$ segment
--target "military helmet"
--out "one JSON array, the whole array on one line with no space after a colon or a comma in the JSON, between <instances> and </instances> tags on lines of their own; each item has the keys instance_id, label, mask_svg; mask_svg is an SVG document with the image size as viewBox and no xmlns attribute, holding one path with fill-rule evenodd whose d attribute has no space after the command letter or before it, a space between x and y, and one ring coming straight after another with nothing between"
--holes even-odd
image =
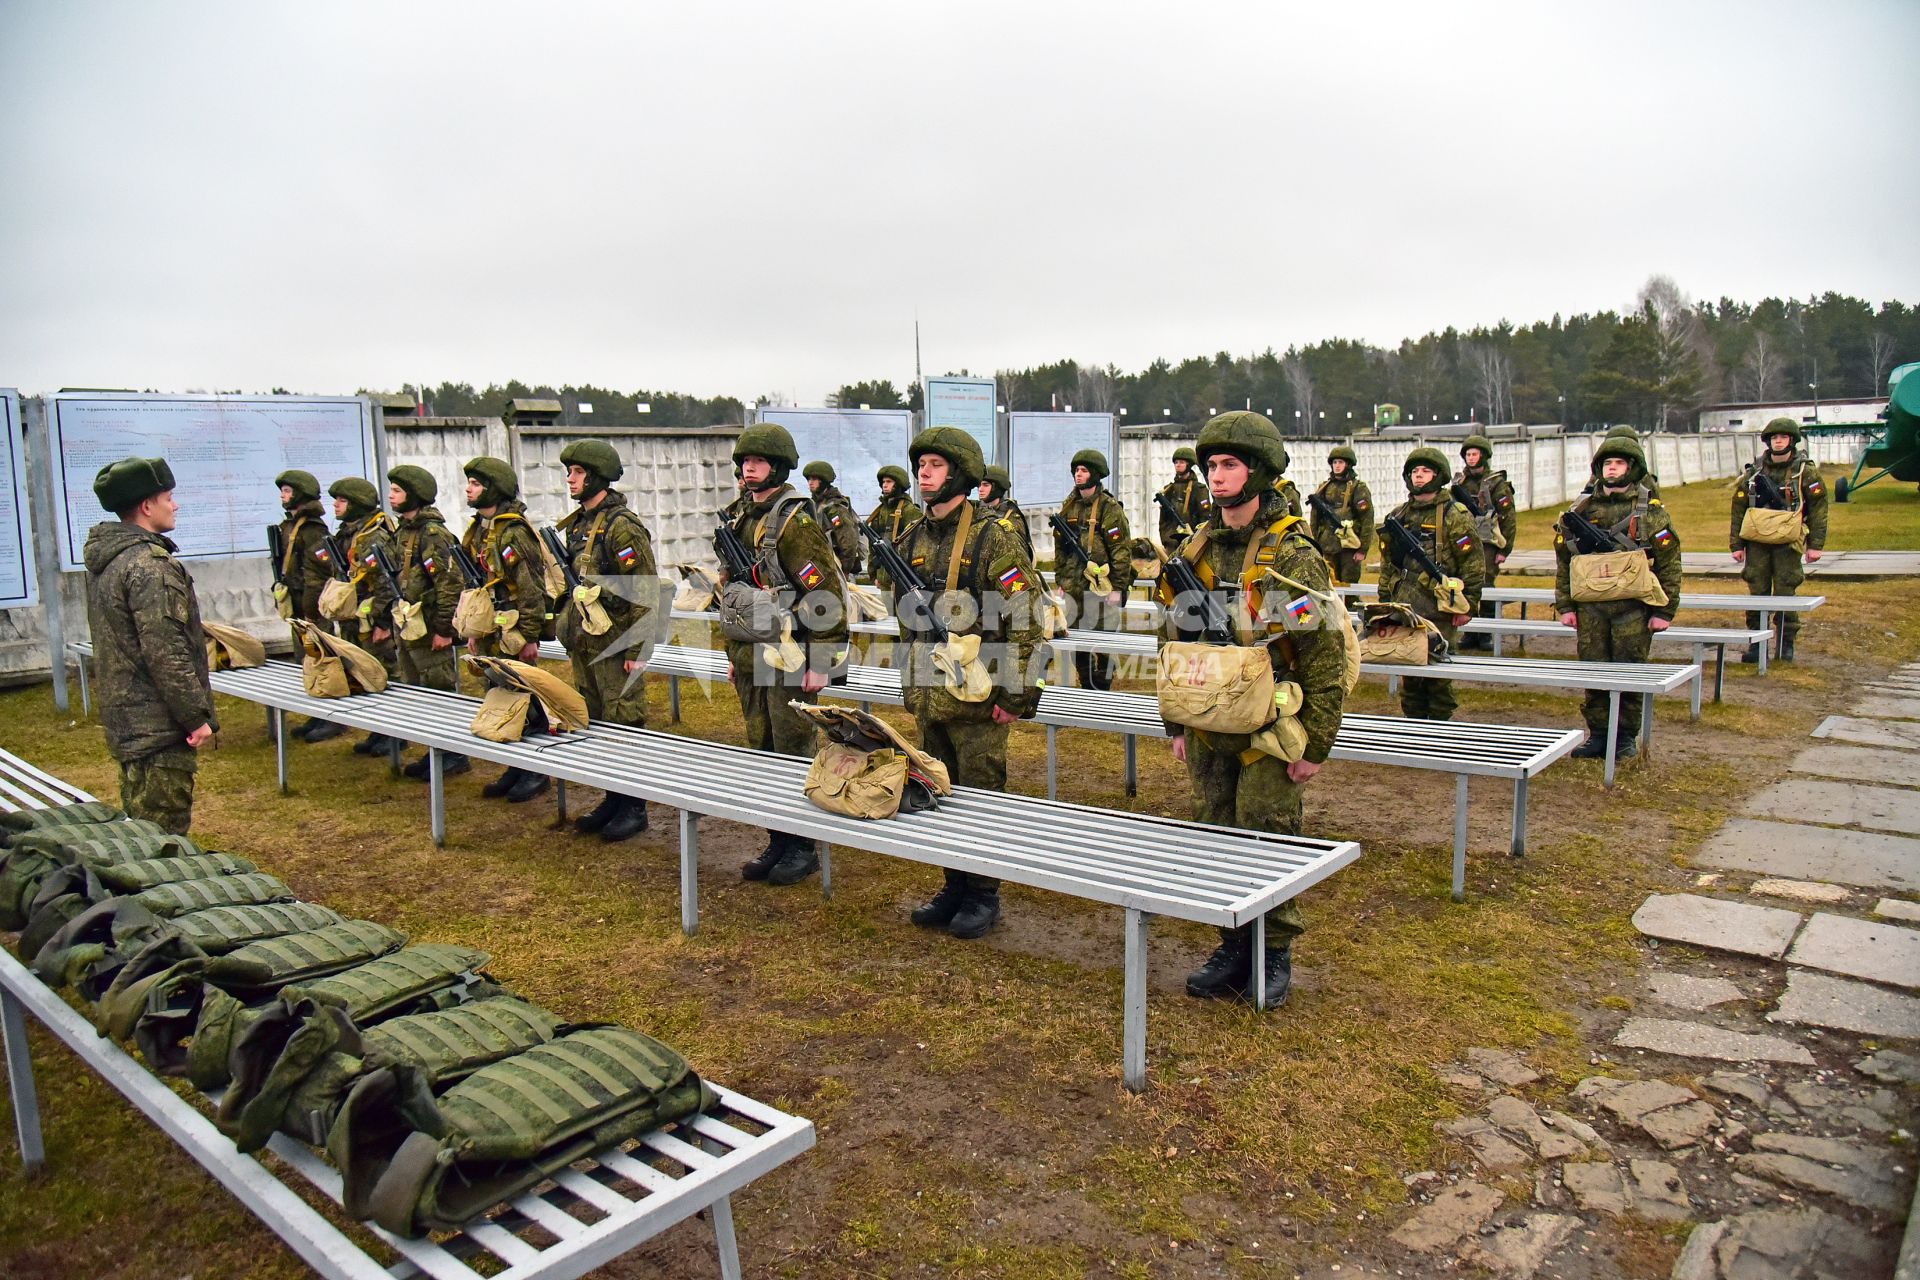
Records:
<instances>
[{"instance_id":1,"label":"military helmet","mask_svg":"<svg viewBox=\"0 0 1920 1280\"><path fill-rule=\"evenodd\" d=\"M934 453L949 462L949 477L939 490L927 497L929 501L937 503L978 486L984 475L986 466L983 453L977 440L968 432L951 426L934 426L921 431L910 444L909 457L916 466L923 454Z\"/></svg>"},{"instance_id":2,"label":"military helmet","mask_svg":"<svg viewBox=\"0 0 1920 1280\"><path fill-rule=\"evenodd\" d=\"M1088 469L1091 479L1097 483L1110 476L1110 469L1107 460L1101 451L1093 449L1083 449L1074 454L1070 463L1070 471L1084 466Z\"/></svg>"},{"instance_id":3,"label":"military helmet","mask_svg":"<svg viewBox=\"0 0 1920 1280\"><path fill-rule=\"evenodd\" d=\"M128 457L104 466L97 472L92 488L104 509L117 515L134 507L146 499L176 488L171 469L164 458Z\"/></svg>"},{"instance_id":4,"label":"military helmet","mask_svg":"<svg viewBox=\"0 0 1920 1280\"><path fill-rule=\"evenodd\" d=\"M328 489L330 496L346 500L349 505L349 511L357 514L368 514L379 506L379 496L371 482L361 477L344 477L335 481Z\"/></svg>"},{"instance_id":5,"label":"military helmet","mask_svg":"<svg viewBox=\"0 0 1920 1280\"><path fill-rule=\"evenodd\" d=\"M1009 473L1005 468L998 465L989 465L984 469L983 480L995 486L996 498L1003 498L1009 495L1011 490L1011 478Z\"/></svg>"},{"instance_id":6,"label":"military helmet","mask_svg":"<svg viewBox=\"0 0 1920 1280\"><path fill-rule=\"evenodd\" d=\"M518 493L517 478L507 462L496 457L482 456L469 460L464 467L464 474L482 484L483 490L475 506L496 506L500 501L514 499Z\"/></svg>"},{"instance_id":7,"label":"military helmet","mask_svg":"<svg viewBox=\"0 0 1920 1280\"><path fill-rule=\"evenodd\" d=\"M737 438L732 453L732 460L738 463L748 457L760 457L777 467L789 471L799 465L797 446L786 428L775 422L762 422L746 427Z\"/></svg>"},{"instance_id":8,"label":"military helmet","mask_svg":"<svg viewBox=\"0 0 1920 1280\"><path fill-rule=\"evenodd\" d=\"M883 484L886 480L890 479L894 481L899 492L905 494L911 490L911 480L905 469L897 465L890 465L879 468L876 474L876 481Z\"/></svg>"},{"instance_id":9,"label":"military helmet","mask_svg":"<svg viewBox=\"0 0 1920 1280\"><path fill-rule=\"evenodd\" d=\"M418 504L431 504L437 496L437 482L431 473L424 468L413 464L401 464L390 469L387 476L390 483L399 487Z\"/></svg>"},{"instance_id":10,"label":"military helmet","mask_svg":"<svg viewBox=\"0 0 1920 1280\"><path fill-rule=\"evenodd\" d=\"M1619 424L1611 427L1605 432L1605 438L1622 438L1637 441L1642 437L1636 428L1629 424Z\"/></svg>"},{"instance_id":11,"label":"military helmet","mask_svg":"<svg viewBox=\"0 0 1920 1280\"><path fill-rule=\"evenodd\" d=\"M824 460L817 459L807 463L803 470L803 477L810 480L817 479L824 485L832 485L837 477L837 473L831 464Z\"/></svg>"},{"instance_id":12,"label":"military helmet","mask_svg":"<svg viewBox=\"0 0 1920 1280\"><path fill-rule=\"evenodd\" d=\"M1328 456L1329 463L1338 460L1346 461L1350 468L1357 468L1357 456L1354 449L1346 445L1337 445L1330 450Z\"/></svg>"},{"instance_id":13,"label":"military helmet","mask_svg":"<svg viewBox=\"0 0 1920 1280\"><path fill-rule=\"evenodd\" d=\"M1776 434L1788 434L1794 446L1798 445L1803 438L1802 427L1792 417L1780 416L1769 421L1760 433L1763 443Z\"/></svg>"},{"instance_id":14,"label":"military helmet","mask_svg":"<svg viewBox=\"0 0 1920 1280\"><path fill-rule=\"evenodd\" d=\"M300 469L289 469L276 476L274 482L277 487L285 487L292 490L295 500L301 502L317 500L320 495L320 487L316 478L311 472Z\"/></svg>"},{"instance_id":15,"label":"military helmet","mask_svg":"<svg viewBox=\"0 0 1920 1280\"><path fill-rule=\"evenodd\" d=\"M1451 474L1449 465L1443 454L1438 448L1431 446L1421 446L1411 451L1403 463L1402 473L1411 490L1411 472L1417 466L1425 466L1433 471L1436 478L1432 487L1437 487ZM1424 492L1429 490L1415 490L1415 492Z\"/></svg>"},{"instance_id":16,"label":"military helmet","mask_svg":"<svg viewBox=\"0 0 1920 1280\"><path fill-rule=\"evenodd\" d=\"M560 462L568 468L577 464L603 484L610 484L620 479L624 472L624 466L616 450L606 441L598 439L584 439L571 442L561 451Z\"/></svg>"},{"instance_id":17,"label":"military helmet","mask_svg":"<svg viewBox=\"0 0 1920 1280\"><path fill-rule=\"evenodd\" d=\"M1204 463L1213 453L1226 452L1241 458L1251 469L1267 471L1266 483L1270 484L1285 471L1288 457L1280 432L1273 422L1262 414L1241 410L1218 415L1209 421L1200 433L1196 453L1198 461Z\"/></svg>"},{"instance_id":18,"label":"military helmet","mask_svg":"<svg viewBox=\"0 0 1920 1280\"><path fill-rule=\"evenodd\" d=\"M1194 449L1189 446L1183 446L1176 449L1173 455L1173 462L1185 461L1192 467L1198 467L1198 459Z\"/></svg>"},{"instance_id":19,"label":"military helmet","mask_svg":"<svg viewBox=\"0 0 1920 1280\"><path fill-rule=\"evenodd\" d=\"M1490 463L1493 453L1493 445L1490 439L1480 434L1471 434L1464 439L1460 447L1460 456L1464 458L1467 450L1477 448L1482 452L1482 464Z\"/></svg>"},{"instance_id":20,"label":"military helmet","mask_svg":"<svg viewBox=\"0 0 1920 1280\"><path fill-rule=\"evenodd\" d=\"M1615 456L1626 460L1630 463L1627 481L1636 483L1645 478L1647 469L1644 451L1638 439L1621 436L1610 436L1603 439L1595 449L1590 466L1592 476L1597 480L1601 477L1604 460Z\"/></svg>"}]
</instances>

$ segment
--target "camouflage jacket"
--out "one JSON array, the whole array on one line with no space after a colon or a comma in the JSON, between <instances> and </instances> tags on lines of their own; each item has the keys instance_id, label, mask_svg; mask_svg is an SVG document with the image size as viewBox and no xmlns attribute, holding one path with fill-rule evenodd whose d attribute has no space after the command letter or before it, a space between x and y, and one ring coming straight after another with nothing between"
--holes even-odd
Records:
<instances>
[{"instance_id":1,"label":"camouflage jacket","mask_svg":"<svg viewBox=\"0 0 1920 1280\"><path fill-rule=\"evenodd\" d=\"M1479 468L1463 468L1452 477L1452 484L1460 486L1472 494L1483 512L1490 513L1505 544L1505 548L1487 548L1488 553L1503 558L1513 550L1517 529L1516 493L1505 471L1483 466Z\"/></svg>"},{"instance_id":2,"label":"camouflage jacket","mask_svg":"<svg viewBox=\"0 0 1920 1280\"><path fill-rule=\"evenodd\" d=\"M790 592L797 601L812 596L819 607L802 607L794 615L794 639L803 645L818 646L809 652L809 666L818 671L837 671L846 660L848 632L845 581L825 529L811 516L809 503L784 501L798 495L791 485L782 485L763 502L750 497L730 521L733 531L753 557L759 585L776 592ZM752 646L728 639L725 645L738 670L750 669ZM783 515L778 527L768 523L778 507Z\"/></svg>"},{"instance_id":3,"label":"camouflage jacket","mask_svg":"<svg viewBox=\"0 0 1920 1280\"><path fill-rule=\"evenodd\" d=\"M581 507L568 514L556 526L564 537L568 559L583 582L591 583L596 577L633 576L656 577L658 572L650 531L620 492L609 488L591 510ZM632 626L644 603L612 589L603 589L599 599L614 627L600 639L608 643ZM562 639L571 641L569 647L592 644L594 640L574 633L570 627L562 626ZM567 616L577 612L569 605Z\"/></svg>"},{"instance_id":4,"label":"camouflage jacket","mask_svg":"<svg viewBox=\"0 0 1920 1280\"><path fill-rule=\"evenodd\" d=\"M537 535L526 514L525 503L515 500L501 503L491 518L476 515L463 535L462 544L486 574L500 609L518 612L518 620L514 629L524 636L537 638L544 624L547 607L542 550ZM517 657L517 652L503 656Z\"/></svg>"},{"instance_id":5,"label":"camouflage jacket","mask_svg":"<svg viewBox=\"0 0 1920 1280\"><path fill-rule=\"evenodd\" d=\"M1299 718L1308 738L1302 758L1323 764L1332 749L1343 715L1345 655L1342 638L1322 629L1323 614L1310 598L1279 580L1283 578L1325 594L1332 590L1328 565L1300 522L1288 510L1284 496L1276 491L1265 499L1253 520L1242 529L1228 527L1217 509L1180 550L1210 592L1232 592L1231 611L1251 628L1238 637L1244 641L1283 636L1268 647L1276 678L1299 683L1304 696ZM1176 610L1168 609L1163 639L1173 639ZM1191 732L1170 724L1170 732Z\"/></svg>"},{"instance_id":6,"label":"camouflage jacket","mask_svg":"<svg viewBox=\"0 0 1920 1280\"><path fill-rule=\"evenodd\" d=\"M1184 538L1178 530L1183 523L1190 534L1207 519L1210 508L1207 488L1200 480L1197 473L1190 472L1186 477L1173 480L1160 491L1179 518L1169 512L1166 505L1155 504L1159 510L1159 533L1162 546L1173 548Z\"/></svg>"},{"instance_id":7,"label":"camouflage jacket","mask_svg":"<svg viewBox=\"0 0 1920 1280\"><path fill-rule=\"evenodd\" d=\"M1330 477L1317 488L1316 494L1339 512L1343 520L1350 521L1360 544L1356 552L1364 558L1372 544L1375 532L1376 514L1368 485L1350 472L1346 477ZM1313 538L1323 555L1355 554L1340 546L1337 527L1316 510L1311 512L1310 523Z\"/></svg>"},{"instance_id":8,"label":"camouflage jacket","mask_svg":"<svg viewBox=\"0 0 1920 1280\"><path fill-rule=\"evenodd\" d=\"M1283 476L1277 479L1274 484L1274 489L1286 502L1288 513L1296 517L1301 517L1303 513L1303 502L1298 489L1293 481Z\"/></svg>"},{"instance_id":9,"label":"camouflage jacket","mask_svg":"<svg viewBox=\"0 0 1920 1280\"><path fill-rule=\"evenodd\" d=\"M865 545L863 537L856 526L858 519L849 499L832 485L823 484L819 493L813 497L816 518L825 529L844 576L850 579L861 571Z\"/></svg>"},{"instance_id":10,"label":"camouflage jacket","mask_svg":"<svg viewBox=\"0 0 1920 1280\"><path fill-rule=\"evenodd\" d=\"M1789 508L1800 509L1808 550L1822 550L1827 533L1829 498L1816 463L1796 448L1784 463L1775 463L1767 452L1750 465L1736 485L1733 493L1730 532L1730 550L1743 551L1747 544L1739 535L1745 511L1756 501L1752 489L1756 472L1763 471L1784 492Z\"/></svg>"},{"instance_id":11,"label":"camouflage jacket","mask_svg":"<svg viewBox=\"0 0 1920 1280\"><path fill-rule=\"evenodd\" d=\"M1016 717L1031 717L1037 709L1040 689L1035 653L1041 642L1039 578L1013 520L995 514L970 497L943 518L930 514L911 529L900 549L904 558L942 600L934 613L956 634L981 636L981 656L995 682L994 696L984 702L966 703L949 693L931 661L932 642L924 636L910 637L908 660L903 673L906 705L916 716L942 723L988 721L995 706ZM957 550L959 558L953 596L970 598L970 605L946 599L945 585ZM957 546L962 514L969 511L967 546ZM894 602L895 615L906 623L897 587Z\"/></svg>"},{"instance_id":12,"label":"camouflage jacket","mask_svg":"<svg viewBox=\"0 0 1920 1280\"><path fill-rule=\"evenodd\" d=\"M1010 497L1004 497L992 502L980 502L982 510L997 518L1004 518L1011 521L1031 562L1034 557L1032 537L1027 518L1017 502Z\"/></svg>"},{"instance_id":13,"label":"camouflage jacket","mask_svg":"<svg viewBox=\"0 0 1920 1280\"><path fill-rule=\"evenodd\" d=\"M108 747L116 761L136 761L164 749L182 746L187 735L204 724L218 728L211 692L206 642L191 576L175 555L175 543L163 536L122 521L105 521L91 529L84 549L89 623L94 650L93 686Z\"/></svg>"},{"instance_id":14,"label":"camouflage jacket","mask_svg":"<svg viewBox=\"0 0 1920 1280\"><path fill-rule=\"evenodd\" d=\"M1668 601L1667 606L1648 609L1648 616L1672 620L1679 606L1682 580L1681 540L1669 513L1659 501L1648 494L1644 510L1640 510L1641 485L1618 491L1603 489L1576 502L1573 507L1602 529L1614 529L1628 536L1645 549ZM1554 545L1557 560L1555 610L1562 614L1578 611L1571 593L1571 563L1575 552L1556 523Z\"/></svg>"},{"instance_id":15,"label":"camouflage jacket","mask_svg":"<svg viewBox=\"0 0 1920 1280\"><path fill-rule=\"evenodd\" d=\"M1098 487L1091 499L1084 499L1076 487L1061 506L1060 515L1073 530L1092 563L1109 566L1112 589L1124 595L1131 589L1135 575L1131 560L1131 536L1126 513L1120 500L1103 487ZM1078 559L1063 548L1056 547L1055 558L1056 585L1063 591L1078 594L1088 590L1085 573Z\"/></svg>"},{"instance_id":16,"label":"camouflage jacket","mask_svg":"<svg viewBox=\"0 0 1920 1280\"><path fill-rule=\"evenodd\" d=\"M462 587L460 575L450 552L456 541L436 508L424 506L400 516L395 536L400 589L408 602L425 604L421 616L431 634L453 638L453 619Z\"/></svg>"},{"instance_id":17,"label":"camouflage jacket","mask_svg":"<svg viewBox=\"0 0 1920 1280\"><path fill-rule=\"evenodd\" d=\"M384 546L397 566L401 560L393 519L384 512L377 511L361 520L342 522L337 533L337 541L350 559L350 577L359 601L359 612L363 626L372 629L390 630L394 594L372 558L375 546Z\"/></svg>"},{"instance_id":18,"label":"camouflage jacket","mask_svg":"<svg viewBox=\"0 0 1920 1280\"><path fill-rule=\"evenodd\" d=\"M890 499L883 499L866 519L866 523L878 534L898 546L901 538L912 525L924 517L921 508L903 494Z\"/></svg>"},{"instance_id":19,"label":"camouflage jacket","mask_svg":"<svg viewBox=\"0 0 1920 1280\"><path fill-rule=\"evenodd\" d=\"M1477 611L1484 582L1484 556L1470 513L1460 504L1446 497L1444 490L1423 500L1410 498L1392 513L1421 543L1445 573L1460 580L1473 610ZM1411 605L1422 617L1438 621L1440 617L1432 585L1409 554L1404 565L1396 563L1391 539L1382 533L1378 600Z\"/></svg>"},{"instance_id":20,"label":"camouflage jacket","mask_svg":"<svg viewBox=\"0 0 1920 1280\"><path fill-rule=\"evenodd\" d=\"M279 567L294 608L293 618L320 622L319 597L322 588L334 572L323 540L328 532L318 500L298 504L288 510L280 526L285 546L285 562Z\"/></svg>"}]
</instances>

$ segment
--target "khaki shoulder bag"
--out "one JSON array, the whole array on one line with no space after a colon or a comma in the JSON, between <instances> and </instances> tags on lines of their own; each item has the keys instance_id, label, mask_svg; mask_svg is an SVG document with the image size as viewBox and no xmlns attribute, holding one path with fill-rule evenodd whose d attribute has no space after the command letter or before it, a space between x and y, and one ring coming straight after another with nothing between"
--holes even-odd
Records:
<instances>
[{"instance_id":1,"label":"khaki shoulder bag","mask_svg":"<svg viewBox=\"0 0 1920 1280\"><path fill-rule=\"evenodd\" d=\"M1160 649L1156 691L1160 714L1170 723L1217 734L1254 734L1274 723L1285 700L1274 676L1269 646L1282 636L1271 636L1257 644L1220 645L1197 641L1171 641ZM1298 519L1289 515L1271 526L1265 536L1250 536L1238 582L1243 587L1233 609L1235 635L1244 641L1252 637L1252 620L1246 587L1256 575L1260 550L1270 537L1282 538ZM1204 585L1211 589L1201 558L1210 535L1202 528L1181 549L1181 558L1194 565ZM1288 685L1294 690L1293 712L1299 710L1298 685Z\"/></svg>"},{"instance_id":2,"label":"khaki shoulder bag","mask_svg":"<svg viewBox=\"0 0 1920 1280\"><path fill-rule=\"evenodd\" d=\"M210 670L217 671L261 666L267 659L264 643L244 630L203 620L202 627L206 637Z\"/></svg>"},{"instance_id":3,"label":"khaki shoulder bag","mask_svg":"<svg viewBox=\"0 0 1920 1280\"><path fill-rule=\"evenodd\" d=\"M1385 603L1365 606L1363 610L1363 632L1357 644L1359 661L1401 665L1424 666L1431 660L1446 658L1445 638L1435 625L1406 604Z\"/></svg>"},{"instance_id":4,"label":"khaki shoulder bag","mask_svg":"<svg viewBox=\"0 0 1920 1280\"><path fill-rule=\"evenodd\" d=\"M292 623L303 649L302 672L304 689L311 696L319 698L342 698L358 693L380 692L386 688L388 677L384 665L367 651L326 631L309 621L297 620Z\"/></svg>"},{"instance_id":5,"label":"khaki shoulder bag","mask_svg":"<svg viewBox=\"0 0 1920 1280\"><path fill-rule=\"evenodd\" d=\"M529 732L557 734L585 729L590 721L584 697L569 684L539 666L505 658L469 655L465 659L485 677L488 688L469 728L477 736L495 742L520 742Z\"/></svg>"},{"instance_id":6,"label":"khaki shoulder bag","mask_svg":"<svg viewBox=\"0 0 1920 1280\"><path fill-rule=\"evenodd\" d=\"M795 700L789 705L820 728L826 741L814 759L804 783L804 793L813 804L827 811L868 819L888 818L903 810L910 813L936 807L938 796L952 793L951 781L944 765L908 741L902 734L877 716L850 707L813 705Z\"/></svg>"}]
</instances>

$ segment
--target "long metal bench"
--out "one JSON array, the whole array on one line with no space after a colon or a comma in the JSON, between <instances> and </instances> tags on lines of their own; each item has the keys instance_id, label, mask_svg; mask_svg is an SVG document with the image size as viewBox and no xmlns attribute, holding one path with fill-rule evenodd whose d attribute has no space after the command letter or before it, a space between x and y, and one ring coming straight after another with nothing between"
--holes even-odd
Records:
<instances>
[{"instance_id":1,"label":"long metal bench","mask_svg":"<svg viewBox=\"0 0 1920 1280\"><path fill-rule=\"evenodd\" d=\"M1223 926L1254 925L1256 957L1264 952L1264 914L1360 857L1358 843L1273 835L959 787L936 810L889 821L866 821L826 812L804 798L805 760L627 726L595 724L584 731L530 742L496 743L474 737L468 729L479 699L396 684L378 693L323 701L304 694L298 665L276 660L259 667L215 673L214 690L273 708L278 777L283 790L288 786L287 715L314 715L428 747L432 838L445 843L446 813L442 753L455 752L679 809L680 885L683 930L692 935L698 928L698 823L702 815L776 829L816 841L822 847L822 891L831 894L831 848L834 844L987 876L1124 908L1123 1078L1130 1089L1145 1088L1147 932L1154 914Z\"/></svg>"},{"instance_id":2,"label":"long metal bench","mask_svg":"<svg viewBox=\"0 0 1920 1280\"><path fill-rule=\"evenodd\" d=\"M1714 649L1713 702L1722 702L1727 646L1763 645L1772 633L1764 629L1675 626L1651 634L1655 644L1689 644L1692 648L1692 662L1705 667L1707 649ZM1577 633L1554 619L1544 619L1497 617L1476 617L1461 628L1468 633L1492 635L1492 656L1501 657L1501 640L1505 636L1574 640Z\"/></svg>"},{"instance_id":3,"label":"long metal bench","mask_svg":"<svg viewBox=\"0 0 1920 1280\"><path fill-rule=\"evenodd\" d=\"M729 1196L815 1145L813 1124L717 1086L720 1104L708 1115L645 1135L630 1146L606 1149L556 1175L546 1188L519 1198L450 1238L407 1240L365 1223L401 1260L389 1268L373 1258L255 1157L242 1154L197 1105L181 1096L95 1027L6 950L0 948L0 1017L19 1150L29 1174L43 1167L46 1156L24 1015L29 1012L186 1151L320 1275L332 1280L375 1280L422 1275L441 1280L570 1280L597 1268L704 1210L710 1211L722 1277L737 1280L741 1274ZM93 798L0 750L0 808L13 811ZM309 1147L277 1134L267 1148L338 1206L341 1176Z\"/></svg>"}]
</instances>

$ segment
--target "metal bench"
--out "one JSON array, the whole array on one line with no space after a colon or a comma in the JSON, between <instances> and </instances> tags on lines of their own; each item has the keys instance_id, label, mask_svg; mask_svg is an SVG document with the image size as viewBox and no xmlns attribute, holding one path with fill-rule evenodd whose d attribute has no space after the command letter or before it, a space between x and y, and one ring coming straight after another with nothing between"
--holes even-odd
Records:
<instances>
[{"instance_id":1,"label":"metal bench","mask_svg":"<svg viewBox=\"0 0 1920 1280\"><path fill-rule=\"evenodd\" d=\"M304 694L298 665L274 660L260 667L215 673L214 690L274 708L277 771L282 789L288 785L287 715L312 715L427 746L432 838L445 843L446 815L442 753L454 752L679 809L680 888L683 931L693 934L698 928L698 821L705 815L775 829L816 841L822 848L822 891L831 894L833 844L987 876L1122 907L1125 920L1123 1077L1130 1090L1145 1088L1147 932L1153 914L1232 927L1254 924L1256 958L1265 951L1264 914L1360 857L1358 843L1280 836L959 787L934 811L877 823L836 815L812 805L802 791L810 761L643 729L604 724L546 740L503 744L476 738L468 730L478 699L397 684L380 693L320 701Z\"/></svg>"},{"instance_id":2,"label":"metal bench","mask_svg":"<svg viewBox=\"0 0 1920 1280\"><path fill-rule=\"evenodd\" d=\"M1727 646L1763 645L1772 633L1763 629L1698 627L1675 625L1651 635L1656 644L1676 643L1692 645L1692 662L1705 667L1707 648L1715 650L1713 702L1722 702ZM1475 617L1462 628L1465 632L1492 635L1492 656L1501 657L1501 638L1507 636L1575 640L1576 632L1560 623L1557 618L1529 618Z\"/></svg>"},{"instance_id":3,"label":"metal bench","mask_svg":"<svg viewBox=\"0 0 1920 1280\"><path fill-rule=\"evenodd\" d=\"M729 1196L815 1145L813 1124L717 1086L720 1103L709 1115L647 1134L629 1146L607 1149L557 1175L545 1188L520 1197L449 1239L404 1239L364 1224L402 1259L390 1268L376 1261L255 1157L241 1154L198 1106L177 1094L6 951L0 948L0 1019L19 1148L29 1174L43 1167L46 1158L24 1016L28 1012L119 1091L281 1238L314 1272L331 1280L373 1280L422 1275L441 1280L568 1280L593 1270L704 1210L710 1210L721 1274L727 1280L741 1277ZM92 798L0 750L0 807L10 811ZM267 1148L338 1206L340 1174L307 1146L277 1134Z\"/></svg>"}]
</instances>

